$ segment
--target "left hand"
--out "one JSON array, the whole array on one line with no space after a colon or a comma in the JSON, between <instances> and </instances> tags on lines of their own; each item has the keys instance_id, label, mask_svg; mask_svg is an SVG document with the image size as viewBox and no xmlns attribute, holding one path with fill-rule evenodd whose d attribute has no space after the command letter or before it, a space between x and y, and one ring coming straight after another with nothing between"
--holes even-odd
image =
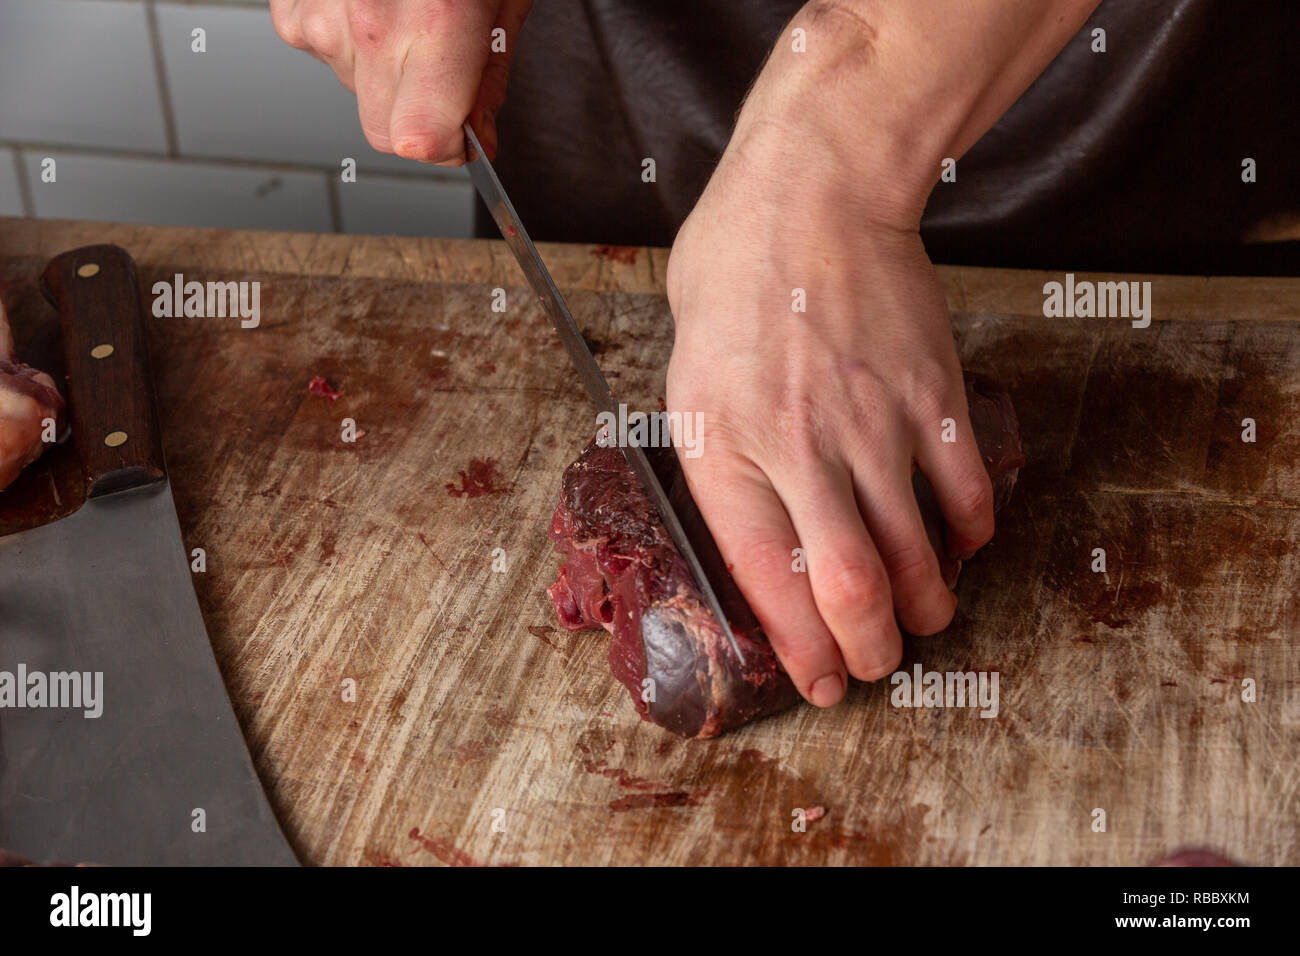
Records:
<instances>
[{"instance_id":1,"label":"left hand","mask_svg":"<svg viewBox=\"0 0 1300 956\"><path fill-rule=\"evenodd\" d=\"M666 281L677 332L666 384L669 409L703 416L703 455L680 458L688 484L729 566L797 689L812 703L828 707L844 696L848 675L874 681L894 672L903 653L898 621L914 635L933 634L950 623L957 601L944 582L911 485L912 472L919 464L934 488L948 527L951 557L967 558L993 535L992 489L974 438L944 296L914 223L888 221L889 202L850 202L838 186L839 176L812 163L801 146L817 137L789 135L790 125L758 124L740 129L673 246ZM955 422L956 443L942 442L943 420ZM806 574L795 569L795 548L806 554ZM806 297L806 312L792 309L796 289Z\"/></svg>"}]
</instances>

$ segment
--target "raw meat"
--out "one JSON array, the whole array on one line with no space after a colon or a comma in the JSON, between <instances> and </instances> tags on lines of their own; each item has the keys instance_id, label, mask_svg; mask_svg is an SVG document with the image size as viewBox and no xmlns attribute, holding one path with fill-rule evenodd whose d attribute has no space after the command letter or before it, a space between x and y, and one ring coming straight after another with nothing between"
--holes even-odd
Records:
<instances>
[{"instance_id":1,"label":"raw meat","mask_svg":"<svg viewBox=\"0 0 1300 956\"><path fill-rule=\"evenodd\" d=\"M312 394L327 398L332 402L342 396L342 392L333 388L323 376L315 376L309 382L308 387L308 391Z\"/></svg>"},{"instance_id":2,"label":"raw meat","mask_svg":"<svg viewBox=\"0 0 1300 956\"><path fill-rule=\"evenodd\" d=\"M560 499L548 529L556 550L567 559L549 593L561 624L572 631L603 627L613 635L608 659L614 676L627 687L642 717L685 737L710 737L791 705L800 698L726 568L708 568L746 661L743 667L737 660L710 611L706 607L688 569L617 447L601 447L594 438L580 457L565 470ZM966 374L967 397L978 444L994 486L996 509L1005 506L1023 463L1016 417L1008 393L986 376ZM918 471L914 483L946 583L954 585L961 563L946 557L941 517L928 484ZM675 505L689 495L673 449L645 449ZM678 509L685 523L694 509Z\"/></svg>"},{"instance_id":3,"label":"raw meat","mask_svg":"<svg viewBox=\"0 0 1300 956\"><path fill-rule=\"evenodd\" d=\"M1240 864L1211 850L1200 848L1180 850L1153 864L1160 867L1236 867Z\"/></svg>"},{"instance_id":4,"label":"raw meat","mask_svg":"<svg viewBox=\"0 0 1300 956\"><path fill-rule=\"evenodd\" d=\"M18 361L4 308L0 302L0 490L10 484L23 468L35 461L44 451L46 444L42 439L43 421L53 419L60 427L64 402L49 376Z\"/></svg>"},{"instance_id":5,"label":"raw meat","mask_svg":"<svg viewBox=\"0 0 1300 956\"><path fill-rule=\"evenodd\" d=\"M1020 469L1025 463L1019 435L1018 420L1008 392L988 376L966 372L965 377L969 414L980 452L993 487L995 514L1008 503ZM927 479L919 470L914 473L913 486L929 538L938 558L942 577L949 588L955 587L961 564L959 560L948 557L943 537L945 527L940 509Z\"/></svg>"}]
</instances>

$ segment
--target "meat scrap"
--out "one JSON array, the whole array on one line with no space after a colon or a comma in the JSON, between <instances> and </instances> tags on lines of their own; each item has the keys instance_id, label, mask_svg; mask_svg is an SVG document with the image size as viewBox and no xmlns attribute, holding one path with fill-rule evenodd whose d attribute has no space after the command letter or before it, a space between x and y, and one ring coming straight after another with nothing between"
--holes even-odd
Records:
<instances>
[{"instance_id":1,"label":"meat scrap","mask_svg":"<svg viewBox=\"0 0 1300 956\"><path fill-rule=\"evenodd\" d=\"M1192 848L1181 850L1170 855L1152 865L1160 867L1236 867L1240 864L1211 850L1203 848Z\"/></svg>"},{"instance_id":2,"label":"meat scrap","mask_svg":"<svg viewBox=\"0 0 1300 956\"><path fill-rule=\"evenodd\" d=\"M323 376L316 376L311 379L308 384L308 391L312 394L320 396L328 399L332 402L338 399L342 394L341 390L334 389Z\"/></svg>"},{"instance_id":3,"label":"meat scrap","mask_svg":"<svg viewBox=\"0 0 1300 956\"><path fill-rule=\"evenodd\" d=\"M617 447L602 447L594 439L566 471L549 531L555 550L567 560L548 592L562 626L573 631L603 627L613 635L608 658L614 677L627 687L640 716L684 737L709 738L791 705L800 698L727 569L713 569L711 576L746 662L741 666L694 582L689 569ZM966 374L967 397L977 442L994 487L995 510L1006 505L1023 463L1016 416L1007 392L986 376ZM954 585L961 565L945 555L942 518L928 484L918 470L913 483L946 584ZM646 452L671 499L689 494L672 448L646 448Z\"/></svg>"},{"instance_id":4,"label":"meat scrap","mask_svg":"<svg viewBox=\"0 0 1300 956\"><path fill-rule=\"evenodd\" d=\"M61 428L64 402L51 377L19 361L15 353L14 344L4 309L0 302L0 490L10 484L24 468L41 456L47 444L43 439L43 421L51 419Z\"/></svg>"}]
</instances>

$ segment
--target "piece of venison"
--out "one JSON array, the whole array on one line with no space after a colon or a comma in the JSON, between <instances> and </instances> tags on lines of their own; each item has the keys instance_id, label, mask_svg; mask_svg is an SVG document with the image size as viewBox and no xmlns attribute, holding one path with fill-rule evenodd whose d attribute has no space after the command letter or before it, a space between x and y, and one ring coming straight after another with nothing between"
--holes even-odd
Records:
<instances>
[{"instance_id":1,"label":"piece of venison","mask_svg":"<svg viewBox=\"0 0 1300 956\"><path fill-rule=\"evenodd\" d=\"M556 551L568 559L548 592L562 626L574 631L603 627L613 635L608 659L614 676L627 687L641 716L684 737L710 737L791 705L800 698L726 568L708 568L745 659L742 667L703 600L688 568L617 447L602 447L595 438L564 472L560 500L548 529ZM1007 392L986 376L967 373L965 387L978 446L993 484L996 511L1006 504L1024 462L1016 416ZM945 555L942 518L928 483L918 470L913 483L946 584L954 586L961 564ZM673 449L648 448L647 453L672 501L679 502L688 492ZM694 508L678 510L684 521L692 520Z\"/></svg>"},{"instance_id":2,"label":"piece of venison","mask_svg":"<svg viewBox=\"0 0 1300 956\"><path fill-rule=\"evenodd\" d=\"M16 479L21 470L35 461L50 444L44 440L46 419L56 422L56 432L62 429L65 403L50 376L27 365L18 359L3 303L0 301L0 491Z\"/></svg>"}]
</instances>

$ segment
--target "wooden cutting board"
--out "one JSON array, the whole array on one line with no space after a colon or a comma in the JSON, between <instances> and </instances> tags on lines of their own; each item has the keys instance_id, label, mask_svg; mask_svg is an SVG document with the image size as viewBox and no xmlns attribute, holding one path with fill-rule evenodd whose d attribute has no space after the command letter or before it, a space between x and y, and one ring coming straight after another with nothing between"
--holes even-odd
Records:
<instances>
[{"instance_id":1,"label":"wooden cutting board","mask_svg":"<svg viewBox=\"0 0 1300 956\"><path fill-rule=\"evenodd\" d=\"M1300 591L1300 280L1150 278L1158 321L1139 331L1126 321L1043 319L1042 273L941 268L965 365L1000 377L1014 396L1030 461L992 544L962 573L958 617L944 634L910 642L903 668L999 673L1000 713L891 707L889 686L858 686L831 712L802 706L713 741L685 742L639 719L605 663L606 635L558 631L544 591L559 566L545 535L562 472L591 431L592 412L559 344L502 244L0 220L0 288L21 340L36 348L52 315L31 286L48 257L76 245L114 241L134 254L146 290L158 279L260 280L262 325L244 331L234 319L150 319L150 333L169 467L187 547L206 549L207 571L194 576L209 633L257 766L291 841L305 863L378 865L611 863L1142 864L1185 846L1207 846L1254 864L1300 864L1300 659L1296 594ZM650 405L659 394L673 333L662 287L667 251L543 245L542 252L625 400ZM62 451L47 457L1 498L50 509ZM795 833L794 810L825 807L826 814ZM316 375L343 393L335 402L307 391ZM339 438L346 417L364 434L350 445ZM1093 548L1106 549L1107 572L1091 572ZM1240 441L1245 417L1257 420L1257 442ZM506 288L507 311L491 311L493 288ZM1242 701L1245 679L1256 682L1256 702Z\"/></svg>"}]
</instances>

